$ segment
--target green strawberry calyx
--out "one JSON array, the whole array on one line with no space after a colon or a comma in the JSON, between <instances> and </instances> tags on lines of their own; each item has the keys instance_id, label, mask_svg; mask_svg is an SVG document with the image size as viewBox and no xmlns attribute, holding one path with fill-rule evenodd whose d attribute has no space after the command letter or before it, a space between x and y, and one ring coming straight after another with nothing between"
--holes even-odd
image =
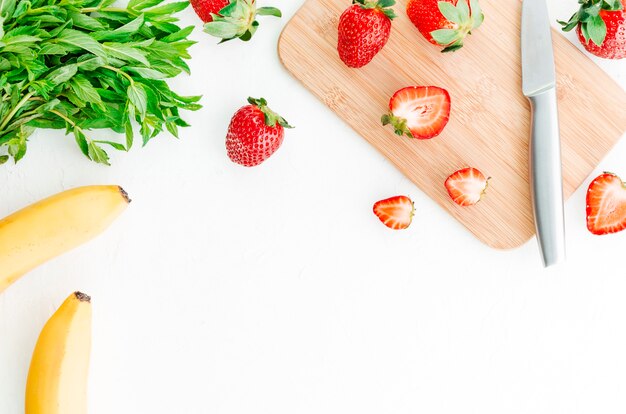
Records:
<instances>
[{"instance_id":1,"label":"green strawberry calyx","mask_svg":"<svg viewBox=\"0 0 626 414\"><path fill-rule=\"evenodd\" d=\"M360 5L364 9L376 9L380 11L385 14L388 18L392 20L397 17L394 11L391 7L395 5L395 0L353 0L351 4L356 4Z\"/></svg>"},{"instance_id":2,"label":"green strawberry calyx","mask_svg":"<svg viewBox=\"0 0 626 414\"><path fill-rule=\"evenodd\" d=\"M451 52L460 49L466 36L472 33L471 31L480 27L484 20L484 15L480 6L478 0L458 0L456 5L447 1L439 1L438 6L439 10L444 17L455 26L452 28L446 28L435 30L430 33L432 37L439 45L444 46L443 52Z\"/></svg>"},{"instance_id":3,"label":"green strawberry calyx","mask_svg":"<svg viewBox=\"0 0 626 414\"><path fill-rule=\"evenodd\" d=\"M274 127L278 124L285 128L294 128L281 116L275 112L270 109L267 105L267 101L263 98L256 98L248 97L248 103L255 106L259 108L264 115L265 123L267 126Z\"/></svg>"},{"instance_id":4,"label":"green strawberry calyx","mask_svg":"<svg viewBox=\"0 0 626 414\"><path fill-rule=\"evenodd\" d=\"M282 13L279 9L272 7L264 7L256 8L256 0L230 0L230 3L222 9L216 14L211 14L213 21L204 24L204 32L221 39L220 43L237 38L246 41L250 40L258 28L259 24L255 17L258 15L265 15L278 17L282 17Z\"/></svg>"},{"instance_id":5,"label":"green strawberry calyx","mask_svg":"<svg viewBox=\"0 0 626 414\"><path fill-rule=\"evenodd\" d=\"M579 9L567 22L563 21L558 21L562 26L563 31L568 32L579 25L583 36L588 45L591 40L598 46L602 46L606 37L607 31L606 23L599 14L601 10L612 11L619 11L623 9L622 4L620 0L578 0L581 5Z\"/></svg>"},{"instance_id":6,"label":"green strawberry calyx","mask_svg":"<svg viewBox=\"0 0 626 414\"><path fill-rule=\"evenodd\" d=\"M385 126L391 124L394 128L396 134L400 136L406 135L410 138L414 138L414 137L407 125L407 119L395 116L392 112L384 115L381 118L382 125Z\"/></svg>"}]
</instances>

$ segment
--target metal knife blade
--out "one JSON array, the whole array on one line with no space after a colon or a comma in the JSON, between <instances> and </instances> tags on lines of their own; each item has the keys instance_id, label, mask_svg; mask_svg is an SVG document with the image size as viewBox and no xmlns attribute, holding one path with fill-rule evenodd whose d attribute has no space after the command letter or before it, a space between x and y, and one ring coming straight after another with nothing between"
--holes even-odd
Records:
<instances>
[{"instance_id":1,"label":"metal knife blade","mask_svg":"<svg viewBox=\"0 0 626 414\"><path fill-rule=\"evenodd\" d=\"M523 0L522 13L521 47L522 63L522 87L524 95L528 97L531 105L530 170L531 193L537 237L543 262L546 267L562 262L565 258L565 233L561 155L555 68L550 25L546 0Z\"/></svg>"},{"instance_id":2,"label":"metal knife blade","mask_svg":"<svg viewBox=\"0 0 626 414\"><path fill-rule=\"evenodd\" d=\"M546 0L524 0L522 7L521 40L522 68L522 84L523 94L528 97L541 92L548 88L556 86L556 78L550 24Z\"/></svg>"}]
</instances>

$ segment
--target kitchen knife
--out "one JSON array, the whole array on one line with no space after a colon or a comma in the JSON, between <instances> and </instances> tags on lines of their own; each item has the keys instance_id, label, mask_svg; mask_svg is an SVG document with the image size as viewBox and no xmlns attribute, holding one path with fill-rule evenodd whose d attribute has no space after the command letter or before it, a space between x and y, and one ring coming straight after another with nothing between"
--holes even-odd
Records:
<instances>
[{"instance_id":1,"label":"kitchen knife","mask_svg":"<svg viewBox=\"0 0 626 414\"><path fill-rule=\"evenodd\" d=\"M556 88L556 78L550 24L545 0L523 0L521 33L522 77L523 94L529 99L531 106L530 169L531 192L537 236L543 262L546 267L562 262L565 258L565 238L561 155Z\"/></svg>"}]
</instances>

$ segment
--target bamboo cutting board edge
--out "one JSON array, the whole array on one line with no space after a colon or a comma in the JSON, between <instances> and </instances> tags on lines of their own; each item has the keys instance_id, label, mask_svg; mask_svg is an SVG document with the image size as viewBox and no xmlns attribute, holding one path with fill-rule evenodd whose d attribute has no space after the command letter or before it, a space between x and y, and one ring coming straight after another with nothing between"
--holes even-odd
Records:
<instances>
[{"instance_id":1,"label":"bamboo cutting board edge","mask_svg":"<svg viewBox=\"0 0 626 414\"><path fill-rule=\"evenodd\" d=\"M425 193L433 199L452 216L458 220L473 234L484 243L493 248L504 250L517 248L527 243L534 235L534 226L525 228L525 232L510 239L500 240L493 240L493 234L485 234L480 225L470 223L475 218L464 216L468 210L457 206L450 206L443 203L440 197L435 197L414 179L415 175L410 165L406 165L399 159L387 152L384 142L375 140L365 137L374 147L381 152L404 174L408 177ZM304 86L308 89L330 109L350 125L352 129L360 135L364 134L352 122L348 122L332 104L328 102L326 94L307 83L306 74L302 74L285 58L288 54L285 50L287 46L285 39L292 29L294 23L309 3L323 0L309 0L298 10L282 31L278 44L278 52L279 58L284 67ZM589 171L584 177L578 176L574 183L568 183L568 187L572 187L565 195L568 200L575 189L580 186L591 171ZM574 46L570 45L580 56L573 59L588 58ZM619 137L610 142L607 151L619 141ZM560 36L569 43L562 35L553 29L553 35ZM593 63L597 70L602 70Z\"/></svg>"}]
</instances>

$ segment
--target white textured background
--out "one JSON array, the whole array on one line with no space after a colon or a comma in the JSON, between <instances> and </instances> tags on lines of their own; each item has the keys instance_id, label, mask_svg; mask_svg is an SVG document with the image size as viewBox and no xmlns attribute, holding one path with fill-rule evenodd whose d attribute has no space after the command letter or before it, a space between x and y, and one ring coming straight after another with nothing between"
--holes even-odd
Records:
<instances>
[{"instance_id":1,"label":"white textured background","mask_svg":"<svg viewBox=\"0 0 626 414\"><path fill-rule=\"evenodd\" d=\"M287 74L279 63L275 50L280 30L303 1L272 0L286 14L282 20L265 18L253 42L218 45L198 30L194 36L200 43L193 48L192 77L174 82L180 92L203 95L204 110L186 115L194 128L183 130L181 142L163 136L144 149L114 156L111 169L84 160L71 138L44 131L32 137L28 155L19 165L0 166L0 217L55 192L84 184L113 183L124 185L134 200L127 212L100 238L33 271L0 296L0 414L23 414L24 386L32 349L43 323L70 292L79 289L94 296L94 341L90 386L91 414L284 413L396 413L495 414L622 413L626 411L626 233L598 238L585 231L584 192L594 173L566 204L569 262L559 269L542 271L535 240L512 252L493 251L480 243ZM230 163L225 154L224 138L229 118L248 96L263 96L294 125L277 155L260 167L245 170ZM403 232L388 231L370 213L375 200L397 194L412 195L418 212L411 229ZM622 141L595 171L610 170L626 178L626 141ZM570 17L576 1L551 0L552 20ZM626 87L626 62L596 61ZM184 20L197 21L189 9Z\"/></svg>"}]
</instances>

